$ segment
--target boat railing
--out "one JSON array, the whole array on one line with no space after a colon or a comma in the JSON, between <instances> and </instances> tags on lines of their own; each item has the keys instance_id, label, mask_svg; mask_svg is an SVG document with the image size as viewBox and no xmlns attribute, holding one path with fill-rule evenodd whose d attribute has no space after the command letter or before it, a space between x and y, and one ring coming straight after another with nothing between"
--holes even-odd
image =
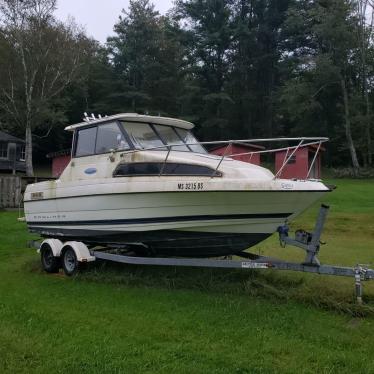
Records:
<instances>
[{"instance_id":1,"label":"boat railing","mask_svg":"<svg viewBox=\"0 0 374 374\"><path fill-rule=\"evenodd\" d=\"M198 145L209 146L221 146L226 145L222 154L216 156L221 156L218 160L217 164L211 175L211 179L216 176L223 161L227 158L232 158L249 155L249 160L251 160L254 154L270 154L285 151L285 156L281 165L274 175L274 179L279 178L287 164L300 148L315 146L316 150L313 158L309 166L306 177L305 179L309 179L310 174L317 159L317 157L321 149L322 144L330 140L326 137L291 137L287 138L280 137L276 138L243 139L238 140L212 141L170 144L147 148L135 149L124 152L126 154L146 151L163 150L167 150L163 164L160 170L159 176L162 176L167 162L173 150L176 151L175 148L185 145L190 146ZM281 147L277 147L268 149L263 149L256 151L252 151L236 153L229 153L233 145L254 145L254 143L273 143L275 142L283 142L294 143L294 144Z\"/></svg>"}]
</instances>

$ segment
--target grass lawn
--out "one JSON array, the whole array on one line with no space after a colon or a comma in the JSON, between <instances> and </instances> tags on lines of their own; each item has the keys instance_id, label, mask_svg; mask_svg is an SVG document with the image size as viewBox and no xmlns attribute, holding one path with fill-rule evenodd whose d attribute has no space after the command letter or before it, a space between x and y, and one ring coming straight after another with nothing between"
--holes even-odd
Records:
<instances>
[{"instance_id":1,"label":"grass lawn","mask_svg":"<svg viewBox=\"0 0 374 374\"><path fill-rule=\"evenodd\" d=\"M197 269L143 267L99 263L74 278L67 278L61 274L49 275L41 272L38 254L24 246L31 237L27 232L25 224L16 221L17 212L0 212L0 373L96 373L334 373L374 373L374 282L364 284L365 305L361 307L354 304L353 279L282 272L267 272ZM335 180L338 189L324 199L332 207L323 239L328 243L322 248L320 258L322 262L342 265L369 264L374 268L374 181ZM280 249L275 236L255 248L257 252L290 259L302 259L303 253L294 248ZM305 229L312 229L318 205L303 215L293 227L298 228L302 222Z\"/></svg>"}]
</instances>

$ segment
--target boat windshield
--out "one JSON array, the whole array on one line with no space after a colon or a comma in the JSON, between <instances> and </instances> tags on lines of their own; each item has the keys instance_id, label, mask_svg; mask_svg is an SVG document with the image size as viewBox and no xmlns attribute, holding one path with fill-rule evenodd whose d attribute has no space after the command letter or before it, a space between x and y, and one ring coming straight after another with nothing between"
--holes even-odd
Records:
<instances>
[{"instance_id":1,"label":"boat windshield","mask_svg":"<svg viewBox=\"0 0 374 374\"><path fill-rule=\"evenodd\" d=\"M158 147L157 150L167 150L163 145L169 145L173 144L172 150L202 153L207 153L203 146L199 144L197 140L192 133L184 129L176 128L170 126L158 125L152 125L145 123L122 122L122 125L136 149L144 149Z\"/></svg>"},{"instance_id":2,"label":"boat windshield","mask_svg":"<svg viewBox=\"0 0 374 374\"><path fill-rule=\"evenodd\" d=\"M188 146L191 150L192 151L198 153L207 153L206 149L201 145L190 131L183 129L179 128L175 128L176 131L181 138L183 142L189 144Z\"/></svg>"}]
</instances>

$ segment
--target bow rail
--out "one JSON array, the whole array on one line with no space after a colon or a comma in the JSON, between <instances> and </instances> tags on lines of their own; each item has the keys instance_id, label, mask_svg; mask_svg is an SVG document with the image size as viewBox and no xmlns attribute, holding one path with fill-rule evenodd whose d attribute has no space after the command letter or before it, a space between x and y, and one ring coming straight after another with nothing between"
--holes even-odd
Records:
<instances>
[{"instance_id":1,"label":"bow rail","mask_svg":"<svg viewBox=\"0 0 374 374\"><path fill-rule=\"evenodd\" d=\"M200 145L226 145L222 155L218 161L217 165L211 176L212 179L216 174L223 161L227 158L249 155L251 159L254 154L269 154L283 151L287 151L281 166L274 176L274 180L279 177L287 164L295 153L301 148L307 147L313 145L318 146L307 172L306 179L308 179L321 149L322 144L330 140L326 137L291 137L287 138L279 137L277 138L262 138L219 141L212 141L184 143L169 144L160 146L129 150L122 153L121 155L145 151L167 151L159 175L160 177L162 175L166 164L172 151L178 151L172 148L185 145L189 146ZM254 151L235 153L230 153L230 148L234 145L259 145L257 143L270 143L273 142L295 142L296 144L283 147L279 147Z\"/></svg>"}]
</instances>

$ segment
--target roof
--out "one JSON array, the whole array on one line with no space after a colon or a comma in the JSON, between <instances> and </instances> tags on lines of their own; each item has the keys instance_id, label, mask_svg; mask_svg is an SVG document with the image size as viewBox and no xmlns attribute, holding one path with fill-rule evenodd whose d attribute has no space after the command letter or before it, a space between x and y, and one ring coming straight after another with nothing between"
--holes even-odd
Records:
<instances>
[{"instance_id":1,"label":"roof","mask_svg":"<svg viewBox=\"0 0 374 374\"><path fill-rule=\"evenodd\" d=\"M13 142L20 143L24 143L24 140L23 140L12 135L6 133L2 131L0 131L0 141Z\"/></svg>"},{"instance_id":2,"label":"roof","mask_svg":"<svg viewBox=\"0 0 374 374\"><path fill-rule=\"evenodd\" d=\"M326 151L326 148L321 145L320 148L318 144L303 144L299 146L294 146L288 147L288 151L291 150L295 150L293 149L297 148L301 149L306 147L310 149L317 150L318 150L319 147L319 151ZM277 152L287 152L287 148L283 148L276 151Z\"/></svg>"},{"instance_id":3,"label":"roof","mask_svg":"<svg viewBox=\"0 0 374 374\"><path fill-rule=\"evenodd\" d=\"M172 126L187 129L192 129L194 126L194 124L190 122L184 120L166 117L152 116L146 115L142 115L135 113L123 113L115 115L108 116L87 121L72 125L66 127L65 130L72 131L78 128L88 126L94 124L98 124L107 122L113 120L124 120L134 122L142 122Z\"/></svg>"},{"instance_id":4,"label":"roof","mask_svg":"<svg viewBox=\"0 0 374 374\"><path fill-rule=\"evenodd\" d=\"M318 144L314 144L307 146L310 148L314 148L316 151L318 148ZM319 148L320 151L324 151L327 149L321 145Z\"/></svg>"}]
</instances>

